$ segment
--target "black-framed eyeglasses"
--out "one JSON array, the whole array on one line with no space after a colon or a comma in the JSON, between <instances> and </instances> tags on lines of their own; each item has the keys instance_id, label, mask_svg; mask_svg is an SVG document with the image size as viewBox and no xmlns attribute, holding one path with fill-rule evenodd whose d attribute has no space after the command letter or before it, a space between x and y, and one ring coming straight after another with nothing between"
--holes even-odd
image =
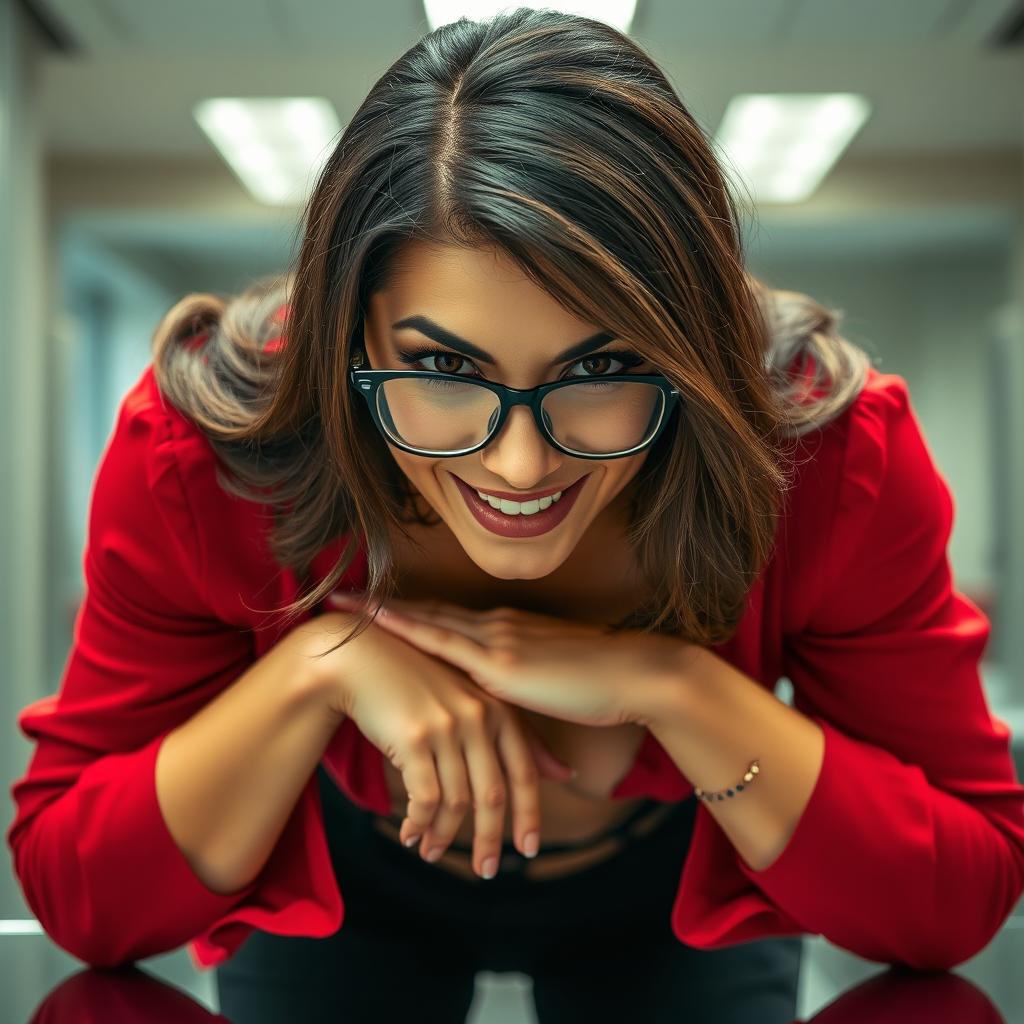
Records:
<instances>
[{"instance_id":1,"label":"black-framed eyeglasses","mask_svg":"<svg viewBox=\"0 0 1024 1024\"><path fill-rule=\"evenodd\" d=\"M634 455L650 446L661 434L682 399L677 389L663 376L623 374L566 379L523 390L484 379L424 370L361 369L365 356L358 350L350 360L349 385L365 397L374 423L388 442L411 454L443 458L470 454L484 448L501 430L511 409L518 404L530 407L541 435L557 450L575 458L606 460Z\"/></svg>"}]
</instances>

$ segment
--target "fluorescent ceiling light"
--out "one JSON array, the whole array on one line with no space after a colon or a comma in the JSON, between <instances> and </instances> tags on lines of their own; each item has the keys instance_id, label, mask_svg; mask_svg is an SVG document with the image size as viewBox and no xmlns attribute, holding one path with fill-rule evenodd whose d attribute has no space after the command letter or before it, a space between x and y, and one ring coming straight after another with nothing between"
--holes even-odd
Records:
<instances>
[{"instance_id":1,"label":"fluorescent ceiling light","mask_svg":"<svg viewBox=\"0 0 1024 1024\"><path fill-rule=\"evenodd\" d=\"M333 106L322 98L279 98L269 99L213 98L201 102L192 110L195 120L243 184L259 201L273 205L298 205L302 203L332 150L332 144L341 127Z\"/></svg>"},{"instance_id":2,"label":"fluorescent ceiling light","mask_svg":"<svg viewBox=\"0 0 1024 1024\"><path fill-rule=\"evenodd\" d=\"M814 192L870 115L870 105L864 97L853 93L828 94L749 94L736 96L730 101L713 143L727 175L733 172L739 177L741 187L749 190L755 202L793 203L802 201Z\"/></svg>"},{"instance_id":3,"label":"fluorescent ceiling light","mask_svg":"<svg viewBox=\"0 0 1024 1024\"><path fill-rule=\"evenodd\" d=\"M604 22L623 32L628 32L633 20L637 0L559 0L515 3L508 0L424 0L423 6L431 32L439 26L455 21L464 16L474 21L485 20L504 10L525 7L533 9L541 8L580 15Z\"/></svg>"}]
</instances>

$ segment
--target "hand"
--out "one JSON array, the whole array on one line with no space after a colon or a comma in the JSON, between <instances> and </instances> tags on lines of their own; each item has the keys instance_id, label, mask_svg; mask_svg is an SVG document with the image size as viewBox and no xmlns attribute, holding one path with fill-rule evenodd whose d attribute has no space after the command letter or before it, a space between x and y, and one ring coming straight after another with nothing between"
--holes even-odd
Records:
<instances>
[{"instance_id":1,"label":"hand","mask_svg":"<svg viewBox=\"0 0 1024 1024\"><path fill-rule=\"evenodd\" d=\"M375 621L394 635L464 671L476 685L501 701L566 721L587 725L610 726L631 722L649 726L664 685L679 677L681 655L688 645L674 637L635 630L613 632L605 628L511 608L477 611L439 601L385 600ZM363 597L359 594L336 590L327 600L336 608L357 608Z\"/></svg>"},{"instance_id":2,"label":"hand","mask_svg":"<svg viewBox=\"0 0 1024 1024\"><path fill-rule=\"evenodd\" d=\"M353 719L361 731L401 773L410 801L400 834L403 843L422 835L420 854L450 845L469 807L475 809L476 819L473 859L475 870L482 875L485 860L501 855L507 794L511 799L517 849L526 854L525 836L540 830L538 774L564 783L573 770L556 759L525 723L517 710L480 690L461 670L404 642L373 623L356 638L319 661L317 679L327 680L331 709ZM311 655L330 649L355 621L352 616L329 611L298 627L307 631L304 649Z\"/></svg>"}]
</instances>

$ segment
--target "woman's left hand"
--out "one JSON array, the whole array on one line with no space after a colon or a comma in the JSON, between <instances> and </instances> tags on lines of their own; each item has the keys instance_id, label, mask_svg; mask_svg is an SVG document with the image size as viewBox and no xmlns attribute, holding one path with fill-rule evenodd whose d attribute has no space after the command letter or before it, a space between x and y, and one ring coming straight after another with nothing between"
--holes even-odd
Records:
<instances>
[{"instance_id":1,"label":"woman's left hand","mask_svg":"<svg viewBox=\"0 0 1024 1024\"><path fill-rule=\"evenodd\" d=\"M679 679L682 652L689 645L673 637L635 630L613 632L601 627L507 607L478 611L443 602L390 599L384 602L374 622L425 651L458 666L484 690L507 703L565 721L594 726L613 726L631 722L650 727L660 691ZM362 594L336 591L326 599L333 607L353 609L362 605Z\"/></svg>"}]
</instances>

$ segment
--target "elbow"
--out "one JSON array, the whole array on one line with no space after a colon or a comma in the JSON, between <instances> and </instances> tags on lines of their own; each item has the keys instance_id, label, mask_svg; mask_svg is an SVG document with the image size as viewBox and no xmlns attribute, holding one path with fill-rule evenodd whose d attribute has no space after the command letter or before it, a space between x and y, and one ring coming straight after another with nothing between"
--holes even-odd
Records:
<instances>
[{"instance_id":1,"label":"elbow","mask_svg":"<svg viewBox=\"0 0 1024 1024\"><path fill-rule=\"evenodd\" d=\"M91 968L114 969L132 964L143 957L128 950L94 936L83 935L79 933L57 935L47 931L53 941L68 953Z\"/></svg>"},{"instance_id":2,"label":"elbow","mask_svg":"<svg viewBox=\"0 0 1024 1024\"><path fill-rule=\"evenodd\" d=\"M945 971L960 966L985 950L1002 929L1024 892L1024 853L1018 845L1007 851L1007 859L999 862L1007 868L1000 871L989 886L963 887L955 902L938 891L933 894L933 915L930 926L926 929L929 942L920 942L921 931L917 933L917 948L915 955L897 962L918 970Z\"/></svg>"},{"instance_id":3,"label":"elbow","mask_svg":"<svg viewBox=\"0 0 1024 1024\"><path fill-rule=\"evenodd\" d=\"M969 941L957 941L957 936L940 936L941 941L933 945L920 945L912 954L892 959L890 962L896 966L906 967L919 971L948 971L968 961L986 948L993 937L999 930L998 926L991 934L983 934L980 938L976 935L971 936Z\"/></svg>"},{"instance_id":4,"label":"elbow","mask_svg":"<svg viewBox=\"0 0 1024 1024\"><path fill-rule=\"evenodd\" d=\"M13 868L27 906L46 936L67 953L91 967L102 968L117 968L166 950L142 950L125 943L117 930L124 922L102 920L88 894L87 886L75 884L76 879L65 874L55 880L31 865L40 865L41 859L32 857L30 849L31 830L27 830L14 841L9 840Z\"/></svg>"}]
</instances>

